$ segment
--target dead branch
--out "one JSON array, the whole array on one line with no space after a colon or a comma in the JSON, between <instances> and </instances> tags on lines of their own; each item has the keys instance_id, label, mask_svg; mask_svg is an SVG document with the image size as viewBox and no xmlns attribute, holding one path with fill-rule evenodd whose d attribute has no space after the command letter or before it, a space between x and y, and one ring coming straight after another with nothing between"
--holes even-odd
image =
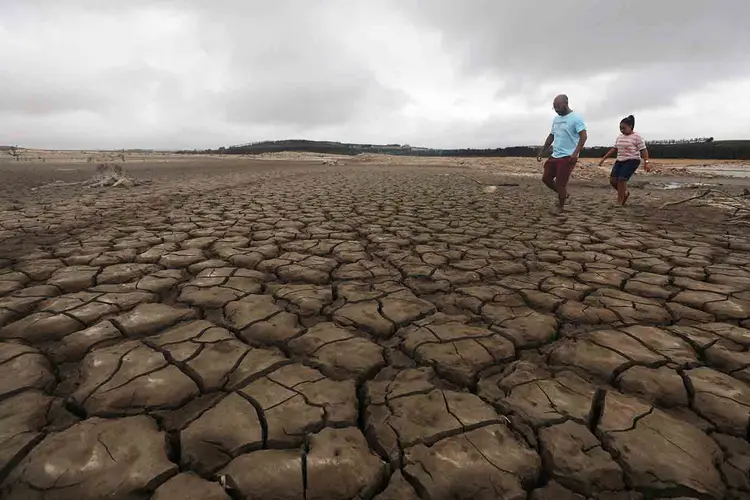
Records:
<instances>
[{"instance_id":1,"label":"dead branch","mask_svg":"<svg viewBox=\"0 0 750 500\"><path fill-rule=\"evenodd\" d=\"M490 184L485 183L478 180L472 177L463 174L457 173L453 174L459 176L460 176L468 179L480 185L481 186L490 186ZM520 185L516 183L501 183L499 184L491 184L494 186L511 187L515 187Z\"/></svg>"},{"instance_id":2,"label":"dead branch","mask_svg":"<svg viewBox=\"0 0 750 500\"><path fill-rule=\"evenodd\" d=\"M75 186L83 184L83 182L66 182L57 180L59 181L54 181L50 183L31 188L31 191L36 191L36 190L53 188Z\"/></svg>"},{"instance_id":3,"label":"dead branch","mask_svg":"<svg viewBox=\"0 0 750 500\"><path fill-rule=\"evenodd\" d=\"M706 197L706 196L713 191L709 189L697 195L681 200L673 202L668 202L664 204L659 207L660 210L669 207L678 205Z\"/></svg>"},{"instance_id":4,"label":"dead branch","mask_svg":"<svg viewBox=\"0 0 750 500\"><path fill-rule=\"evenodd\" d=\"M9 146L8 150L8 154L12 156L17 160L15 161L20 161L21 155L22 153L18 146Z\"/></svg>"},{"instance_id":5,"label":"dead branch","mask_svg":"<svg viewBox=\"0 0 750 500\"><path fill-rule=\"evenodd\" d=\"M659 208L662 209L701 199L706 198L705 205L712 206L724 210L728 212L727 222L731 224L746 225L750 225L750 191L745 188L741 194L733 195L719 189L712 188L704 191L694 196L678 201L665 203Z\"/></svg>"}]
</instances>

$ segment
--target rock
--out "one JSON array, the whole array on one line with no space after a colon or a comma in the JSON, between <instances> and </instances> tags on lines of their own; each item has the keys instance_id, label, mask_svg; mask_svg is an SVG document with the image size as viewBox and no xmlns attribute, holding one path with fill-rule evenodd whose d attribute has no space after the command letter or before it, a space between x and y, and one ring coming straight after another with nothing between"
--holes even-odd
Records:
<instances>
[{"instance_id":1,"label":"rock","mask_svg":"<svg viewBox=\"0 0 750 500\"><path fill-rule=\"evenodd\" d=\"M131 263L126 263L122 264L117 264L104 268L101 273L96 277L97 284L111 284L126 283L140 278L150 273L158 270L158 267L149 264Z\"/></svg>"},{"instance_id":2,"label":"rock","mask_svg":"<svg viewBox=\"0 0 750 500\"><path fill-rule=\"evenodd\" d=\"M395 333L396 329L395 325L380 314L380 307L378 303L374 301L346 304L334 313L333 319L341 324L363 330L370 334L380 338L389 338Z\"/></svg>"},{"instance_id":3,"label":"rock","mask_svg":"<svg viewBox=\"0 0 750 500\"><path fill-rule=\"evenodd\" d=\"M581 369L601 379L608 381L612 380L620 371L634 363L646 365L655 365L667 361L663 357L647 348L642 344L631 337L621 332L613 330L603 330L581 335L573 339L567 339L554 346L551 350L549 359L551 365L568 367L572 369Z\"/></svg>"},{"instance_id":4,"label":"rock","mask_svg":"<svg viewBox=\"0 0 750 500\"><path fill-rule=\"evenodd\" d=\"M48 312L39 312L28 316L6 326L0 330L0 338L7 339L17 340L37 345L53 342L61 339L67 335L85 328L83 323L68 315Z\"/></svg>"},{"instance_id":5,"label":"rock","mask_svg":"<svg viewBox=\"0 0 750 500\"><path fill-rule=\"evenodd\" d=\"M724 452L724 460L721 469L729 487L736 491L742 491L747 495L750 491L750 444L747 440L721 434L712 434L713 438ZM737 498L741 498L738 494Z\"/></svg>"},{"instance_id":6,"label":"rock","mask_svg":"<svg viewBox=\"0 0 750 500\"><path fill-rule=\"evenodd\" d=\"M544 488L536 489L531 493L530 500L587 500L584 496L572 492L554 481L550 481Z\"/></svg>"},{"instance_id":7,"label":"rock","mask_svg":"<svg viewBox=\"0 0 750 500\"><path fill-rule=\"evenodd\" d=\"M68 293L80 291L95 285L95 277L99 271L99 267L81 266L73 266L60 269L54 272L47 281L47 285L53 285Z\"/></svg>"},{"instance_id":8,"label":"rock","mask_svg":"<svg viewBox=\"0 0 750 500\"><path fill-rule=\"evenodd\" d=\"M351 332L332 323L320 323L309 329L304 335L293 340L289 344L289 348L292 352L308 357L309 361L327 375L335 379L343 379L352 378L360 380L365 379L385 365L382 348L369 340L355 335Z\"/></svg>"},{"instance_id":9,"label":"rock","mask_svg":"<svg viewBox=\"0 0 750 500\"><path fill-rule=\"evenodd\" d=\"M353 381L335 381L328 379L316 370L297 364L284 366L238 390L241 395L249 400L257 410L261 411L267 423L267 447L284 447L301 445L306 434L318 431L327 426L355 425L357 417L356 387Z\"/></svg>"},{"instance_id":10,"label":"rock","mask_svg":"<svg viewBox=\"0 0 750 500\"><path fill-rule=\"evenodd\" d=\"M219 484L207 481L192 473L188 472L176 475L158 488L156 490L150 500L231 500Z\"/></svg>"},{"instance_id":11,"label":"rock","mask_svg":"<svg viewBox=\"0 0 750 500\"><path fill-rule=\"evenodd\" d=\"M85 357L79 368L80 384L71 397L75 403L93 415L109 416L138 413L150 409L177 408L198 394L199 390L195 383L175 366L169 365L163 355L136 341L129 341L109 347L94 350Z\"/></svg>"},{"instance_id":12,"label":"rock","mask_svg":"<svg viewBox=\"0 0 750 500\"><path fill-rule=\"evenodd\" d=\"M307 285L308 284L299 285L287 284L274 291L274 297L278 299L288 301L291 306L290 311L304 317L313 316L321 314L324 308L332 303L332 291L330 286Z\"/></svg>"},{"instance_id":13,"label":"rock","mask_svg":"<svg viewBox=\"0 0 750 500\"><path fill-rule=\"evenodd\" d=\"M401 290L390 294L379 301L382 308L382 315L398 326L402 326L420 318L435 311L435 306L428 302L418 298L405 288Z\"/></svg>"},{"instance_id":14,"label":"rock","mask_svg":"<svg viewBox=\"0 0 750 500\"><path fill-rule=\"evenodd\" d=\"M356 427L345 429L325 429L310 437L309 450L306 456L306 466L307 486L305 498L309 500L348 500L356 497L370 498L381 485L385 476L385 464L376 456L370 450L364 437Z\"/></svg>"},{"instance_id":15,"label":"rock","mask_svg":"<svg viewBox=\"0 0 750 500\"><path fill-rule=\"evenodd\" d=\"M505 334L511 338L517 349L539 346L549 342L556 336L558 323L552 315L539 313L527 307L508 307L493 304L486 304L482 309L482 316L489 322L502 330Z\"/></svg>"},{"instance_id":16,"label":"rock","mask_svg":"<svg viewBox=\"0 0 750 500\"><path fill-rule=\"evenodd\" d=\"M290 361L276 350L251 348L234 337L230 332L207 321L191 321L174 327L159 335L147 338L143 341L155 349L167 355L171 361L192 377L204 392L227 388L232 389L242 386L249 379L274 370Z\"/></svg>"},{"instance_id":17,"label":"rock","mask_svg":"<svg viewBox=\"0 0 750 500\"><path fill-rule=\"evenodd\" d=\"M301 450L263 450L239 456L220 472L219 476L225 475L233 483L244 498L251 499L273 498L275 500L304 500L304 488Z\"/></svg>"},{"instance_id":18,"label":"rock","mask_svg":"<svg viewBox=\"0 0 750 500\"><path fill-rule=\"evenodd\" d=\"M504 425L493 425L442 440L430 447L420 444L406 451L404 473L416 482L426 498L445 500L453 498L471 498L477 500L495 500L499 498L518 500L525 499L527 494L524 488L534 484L540 471L541 465L538 455L515 437Z\"/></svg>"},{"instance_id":19,"label":"rock","mask_svg":"<svg viewBox=\"0 0 750 500\"><path fill-rule=\"evenodd\" d=\"M688 394L685 388L684 379L674 370L665 366L655 369L639 366L634 366L619 376L618 382L623 391L636 395L647 401L650 401L664 408L679 407L687 407L689 403Z\"/></svg>"},{"instance_id":20,"label":"rock","mask_svg":"<svg viewBox=\"0 0 750 500\"><path fill-rule=\"evenodd\" d=\"M661 491L667 494L677 489L693 492L697 496L705 496L713 498L723 498L725 487L714 464L720 463L721 452L717 445L701 431L689 424L674 418L661 411L632 398L608 391L601 421L596 433L606 449L617 457L625 472L627 480L637 490L647 490L656 494Z\"/></svg>"},{"instance_id":21,"label":"rock","mask_svg":"<svg viewBox=\"0 0 750 500\"><path fill-rule=\"evenodd\" d=\"M363 330L377 337L384 338L390 338L398 328L420 319L434 312L436 307L428 302L418 298L405 287L390 282L381 284L369 285L364 283L352 282L338 287L339 296L347 302L335 311L333 317L334 321Z\"/></svg>"},{"instance_id":22,"label":"rock","mask_svg":"<svg viewBox=\"0 0 750 500\"><path fill-rule=\"evenodd\" d=\"M49 391L54 387L56 380L47 359L34 348L14 343L0 342L0 399L17 394L25 390L34 389Z\"/></svg>"},{"instance_id":23,"label":"rock","mask_svg":"<svg viewBox=\"0 0 750 500\"><path fill-rule=\"evenodd\" d=\"M519 417L533 426L547 426L551 424L560 423L570 419L583 425L588 425L596 391L594 387L573 373L563 372L553 377L529 363L519 362L508 367L504 372L482 379L479 384L479 395L500 407L516 413Z\"/></svg>"},{"instance_id":24,"label":"rock","mask_svg":"<svg viewBox=\"0 0 750 500\"><path fill-rule=\"evenodd\" d=\"M47 414L52 404L52 398L37 391L27 391L0 401L0 478L4 478L14 465L44 437L40 431L47 425Z\"/></svg>"},{"instance_id":25,"label":"rock","mask_svg":"<svg viewBox=\"0 0 750 500\"><path fill-rule=\"evenodd\" d=\"M250 295L242 299L228 304L224 308L224 322L230 328L241 331L240 336L244 341L283 346L301 331L295 316L286 312L276 304L271 296L265 295Z\"/></svg>"},{"instance_id":26,"label":"rock","mask_svg":"<svg viewBox=\"0 0 750 500\"><path fill-rule=\"evenodd\" d=\"M66 266L58 259L38 259L40 260L35 260L24 262L14 268L35 281L42 281L47 280L56 270ZM6 281L1 279L0 283ZM23 284L24 280L19 283Z\"/></svg>"},{"instance_id":27,"label":"rock","mask_svg":"<svg viewBox=\"0 0 750 500\"><path fill-rule=\"evenodd\" d=\"M250 294L260 293L262 289L262 279L239 276L223 276L211 277L215 269L208 269L201 272L198 277L186 284L182 289L180 296L180 300L191 305L211 309L215 309L223 307L227 304L242 298ZM233 269L232 274L237 274Z\"/></svg>"},{"instance_id":28,"label":"rock","mask_svg":"<svg viewBox=\"0 0 750 500\"><path fill-rule=\"evenodd\" d=\"M730 376L705 367L701 367L686 372L686 376L690 380L695 393L692 407L696 412L717 426L720 431L729 434L743 437L747 436L748 418L750 414L750 386Z\"/></svg>"},{"instance_id":29,"label":"rock","mask_svg":"<svg viewBox=\"0 0 750 500\"><path fill-rule=\"evenodd\" d=\"M617 491L625 488L622 470L602 447L596 437L584 426L570 421L558 425L544 428L539 431L542 459L551 471L553 478L562 485L578 493L591 496L603 491Z\"/></svg>"},{"instance_id":30,"label":"rock","mask_svg":"<svg viewBox=\"0 0 750 500\"><path fill-rule=\"evenodd\" d=\"M747 368L750 367L750 352L744 350L742 346L731 341L722 339L710 346L705 352L705 356L707 364L725 373L731 374L733 376L748 383Z\"/></svg>"},{"instance_id":31,"label":"rock","mask_svg":"<svg viewBox=\"0 0 750 500\"><path fill-rule=\"evenodd\" d=\"M205 476L211 474L228 463L233 458L250 451L261 449L264 443L263 429L254 406L244 398L236 393L232 393L199 417L180 433L181 457L184 466Z\"/></svg>"},{"instance_id":32,"label":"rock","mask_svg":"<svg viewBox=\"0 0 750 500\"><path fill-rule=\"evenodd\" d=\"M167 268L177 269L190 267L190 266L206 259L203 250L196 248L185 249L163 254L158 260L159 264Z\"/></svg>"},{"instance_id":33,"label":"rock","mask_svg":"<svg viewBox=\"0 0 750 500\"><path fill-rule=\"evenodd\" d=\"M670 313L656 300L634 295L618 290L600 289L587 297L584 301L585 304L606 309L615 313L621 321L627 324L670 324L672 320Z\"/></svg>"},{"instance_id":34,"label":"rock","mask_svg":"<svg viewBox=\"0 0 750 500\"><path fill-rule=\"evenodd\" d=\"M191 319L195 317L195 313L189 309L181 309L172 307L165 304L158 303L152 304L149 303L140 305L131 311L115 318L113 320L120 330L130 337L141 337L153 334L170 327L182 320Z\"/></svg>"},{"instance_id":35,"label":"rock","mask_svg":"<svg viewBox=\"0 0 750 500\"><path fill-rule=\"evenodd\" d=\"M436 372L454 382L464 386L472 385L477 374L483 369L510 361L515 357L515 349L513 343L498 333L476 326L470 326L458 320L437 315L404 329L398 334L402 341L402 347L406 353L422 364L435 367Z\"/></svg>"},{"instance_id":36,"label":"rock","mask_svg":"<svg viewBox=\"0 0 750 500\"><path fill-rule=\"evenodd\" d=\"M622 329L627 335L640 342L672 363L684 367L689 367L699 364L697 353L687 342L665 330L660 328L639 325Z\"/></svg>"},{"instance_id":37,"label":"rock","mask_svg":"<svg viewBox=\"0 0 750 500\"><path fill-rule=\"evenodd\" d=\"M430 379L430 372L425 370L405 370L398 373L392 378L386 373L382 379L377 378L366 385L366 394L367 406L365 414L366 432L377 444L377 452L395 461L399 455L399 447L406 448L422 443L429 446L447 437L485 425L496 423L500 420L494 410L475 395L437 388Z\"/></svg>"},{"instance_id":38,"label":"rock","mask_svg":"<svg viewBox=\"0 0 750 500\"><path fill-rule=\"evenodd\" d=\"M108 343L115 343L123 339L123 337L119 330L109 321L103 321L93 326L67 335L58 343L48 347L49 356L52 358L53 362L59 363L79 361L95 346L103 346Z\"/></svg>"},{"instance_id":39,"label":"rock","mask_svg":"<svg viewBox=\"0 0 750 500\"><path fill-rule=\"evenodd\" d=\"M419 500L419 496L416 493L413 488L404 478L400 470L397 470L390 478L388 486L384 492L374 498L377 500Z\"/></svg>"},{"instance_id":40,"label":"rock","mask_svg":"<svg viewBox=\"0 0 750 500\"><path fill-rule=\"evenodd\" d=\"M25 500L44 497L64 499L137 498L145 492L152 492L167 479L177 473L177 466L167 459L164 434L158 431L156 424L148 417L138 416L113 420L90 418L63 431L49 436L33 449L10 474L5 482L0 496L9 500Z\"/></svg>"}]
</instances>

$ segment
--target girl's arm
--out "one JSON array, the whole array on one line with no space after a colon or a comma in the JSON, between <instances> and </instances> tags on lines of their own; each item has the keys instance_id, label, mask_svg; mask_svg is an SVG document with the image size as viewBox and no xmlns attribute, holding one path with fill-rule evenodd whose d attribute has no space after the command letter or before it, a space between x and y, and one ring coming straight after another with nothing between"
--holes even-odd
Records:
<instances>
[{"instance_id":1,"label":"girl's arm","mask_svg":"<svg viewBox=\"0 0 750 500\"><path fill-rule=\"evenodd\" d=\"M603 164L606 160L608 158L617 152L617 148L615 147L613 147L607 152L601 160L599 164L599 166L603 165Z\"/></svg>"},{"instance_id":2,"label":"girl's arm","mask_svg":"<svg viewBox=\"0 0 750 500\"><path fill-rule=\"evenodd\" d=\"M647 148L645 148L640 151L641 157L643 159L644 163L644 167L647 172L651 171L650 156Z\"/></svg>"}]
</instances>

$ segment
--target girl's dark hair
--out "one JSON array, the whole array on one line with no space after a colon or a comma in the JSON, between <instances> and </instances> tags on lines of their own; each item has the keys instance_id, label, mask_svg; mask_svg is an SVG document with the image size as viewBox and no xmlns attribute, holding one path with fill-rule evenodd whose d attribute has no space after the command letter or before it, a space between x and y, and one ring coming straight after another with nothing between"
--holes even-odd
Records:
<instances>
[{"instance_id":1,"label":"girl's dark hair","mask_svg":"<svg viewBox=\"0 0 750 500\"><path fill-rule=\"evenodd\" d=\"M624 123L628 125L632 128L634 128L635 124L635 119L633 115L630 115L625 118L621 120L621 123Z\"/></svg>"}]
</instances>

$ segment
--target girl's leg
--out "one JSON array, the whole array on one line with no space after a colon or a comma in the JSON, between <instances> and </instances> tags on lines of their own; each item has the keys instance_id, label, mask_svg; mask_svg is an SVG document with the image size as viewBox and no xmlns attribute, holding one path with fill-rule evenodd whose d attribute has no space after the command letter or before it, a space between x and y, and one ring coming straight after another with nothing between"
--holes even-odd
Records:
<instances>
[{"instance_id":1,"label":"girl's leg","mask_svg":"<svg viewBox=\"0 0 750 500\"><path fill-rule=\"evenodd\" d=\"M615 161L612 168L610 175L610 184L614 190L618 191L618 196L617 205L621 204L622 200L619 191L618 187L619 175L618 176L621 166L621 162Z\"/></svg>"},{"instance_id":2,"label":"girl's leg","mask_svg":"<svg viewBox=\"0 0 750 500\"><path fill-rule=\"evenodd\" d=\"M627 181L624 179L618 179L617 185L618 195L618 203L624 206L629 196L629 192L627 188Z\"/></svg>"},{"instance_id":3,"label":"girl's leg","mask_svg":"<svg viewBox=\"0 0 750 500\"><path fill-rule=\"evenodd\" d=\"M620 202L618 187L618 181L616 177L610 177L610 179L609 179L611 187L616 191L618 191L618 205Z\"/></svg>"},{"instance_id":4,"label":"girl's leg","mask_svg":"<svg viewBox=\"0 0 750 500\"><path fill-rule=\"evenodd\" d=\"M630 178L635 172L638 168L640 164L640 160L629 160L626 164L623 170L623 175L620 177L618 185L618 192L622 198L622 205L625 205L628 199L629 195L629 191L627 186L627 182Z\"/></svg>"}]
</instances>

